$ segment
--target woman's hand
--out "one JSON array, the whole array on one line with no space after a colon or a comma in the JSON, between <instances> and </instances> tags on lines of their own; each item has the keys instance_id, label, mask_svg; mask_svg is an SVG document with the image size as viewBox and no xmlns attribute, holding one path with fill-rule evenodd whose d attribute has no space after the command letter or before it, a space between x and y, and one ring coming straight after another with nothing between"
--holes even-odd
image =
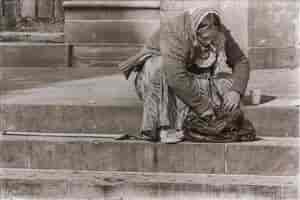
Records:
<instances>
[{"instance_id":1,"label":"woman's hand","mask_svg":"<svg viewBox=\"0 0 300 200\"><path fill-rule=\"evenodd\" d=\"M232 112L233 111L239 106L240 100L240 94L238 92L234 91L230 91L226 93L224 97L224 101L223 105L224 107L224 111L228 112Z\"/></svg>"}]
</instances>

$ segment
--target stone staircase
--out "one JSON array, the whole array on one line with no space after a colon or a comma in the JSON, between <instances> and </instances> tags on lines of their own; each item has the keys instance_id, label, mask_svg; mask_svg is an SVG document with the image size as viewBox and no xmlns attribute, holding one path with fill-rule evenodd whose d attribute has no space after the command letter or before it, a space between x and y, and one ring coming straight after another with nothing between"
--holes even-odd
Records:
<instances>
[{"instance_id":1,"label":"stone staircase","mask_svg":"<svg viewBox=\"0 0 300 200\"><path fill-rule=\"evenodd\" d=\"M144 199L171 198L172 194L177 194L179 199L211 199L246 199L250 197L254 199L298 199L298 190L297 178L299 167L299 133L298 129L299 121L299 98L268 98L266 102L258 106L246 105L245 110L247 117L253 121L261 140L254 142L221 144L207 143L194 143L186 142L175 145L155 144L142 141L116 141L112 138L122 133L136 133L139 128L142 111L141 106L130 84L118 73L104 75L76 80L70 80L39 85L35 88L8 91L1 96L1 130L8 131L1 136L0 177L3 183L3 190L7 196L14 195L20 197L27 196L31 198L74 199L102 199L122 199L140 199L142 194Z\"/></svg>"},{"instance_id":2,"label":"stone staircase","mask_svg":"<svg viewBox=\"0 0 300 200\"><path fill-rule=\"evenodd\" d=\"M249 97L244 98L246 115L254 124L261 140L254 142L219 144L215 143L196 143L186 142L175 145L156 144L143 141L117 141L112 138L124 133L138 133L142 112L142 107L135 94L132 85L114 68L86 68L86 66L110 66L115 64L136 51L143 40L139 34L142 27L133 25L126 31L132 31L139 36L133 38L100 34L103 30L99 28L113 17L117 22L116 26L108 25L113 30L120 25L120 16L129 18L127 22L134 23L129 19L144 14L150 19L158 13L156 3L134 4L124 9L124 1L113 1L108 5L101 1L66 1L66 28L65 37L68 45L73 45L74 66L82 66L72 68L50 67L52 68L23 66L16 68L2 68L2 75L0 103L0 130L4 131L0 138L0 199L99 199L103 200L174 199L183 200L204 199L247 200L251 199L294 200L299 199L298 173L299 169L299 95L298 89L274 91L269 86L266 80L274 80L277 76L284 80L283 85L289 86L290 82L298 86L298 70L288 71L274 71L262 70L252 72L249 89L260 87L264 93L263 104L256 106L249 104ZM105 58L111 56L115 51L114 60L95 59L99 54ZM80 35L87 29L90 37ZM106 7L110 6L111 12L103 13ZM83 28L83 22L92 26ZM146 10L142 6L148 6Z\"/></svg>"}]
</instances>

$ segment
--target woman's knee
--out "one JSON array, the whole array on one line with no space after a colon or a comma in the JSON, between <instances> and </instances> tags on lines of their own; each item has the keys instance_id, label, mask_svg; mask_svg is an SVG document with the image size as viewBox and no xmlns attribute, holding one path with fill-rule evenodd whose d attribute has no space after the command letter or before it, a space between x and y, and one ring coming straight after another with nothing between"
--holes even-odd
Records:
<instances>
[{"instance_id":1,"label":"woman's knee","mask_svg":"<svg viewBox=\"0 0 300 200\"><path fill-rule=\"evenodd\" d=\"M162 67L161 56L154 56L150 58L149 58L146 62L144 66L144 71L146 78L146 80L150 83L154 81L159 80L162 72Z\"/></svg>"}]
</instances>

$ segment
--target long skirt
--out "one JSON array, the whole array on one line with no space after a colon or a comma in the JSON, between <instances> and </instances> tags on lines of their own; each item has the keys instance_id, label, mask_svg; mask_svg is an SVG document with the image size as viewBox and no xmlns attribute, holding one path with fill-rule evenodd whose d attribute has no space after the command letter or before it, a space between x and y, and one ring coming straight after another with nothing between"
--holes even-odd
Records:
<instances>
[{"instance_id":1,"label":"long skirt","mask_svg":"<svg viewBox=\"0 0 300 200\"><path fill-rule=\"evenodd\" d=\"M182 129L183 121L191 111L188 105L184 104L182 100L177 97L167 83L165 75L162 70L162 61L161 56L153 56L147 60L142 69L131 76L130 80L132 81L135 86L137 94L143 103L143 112L141 128L141 132L145 131L149 131L155 134L163 127L180 130ZM193 73L188 73L189 76L195 80L193 84L198 88L199 96L203 95L209 97L211 105L216 109L221 106L223 95L232 87L232 82L231 75L218 77L218 75L211 77L207 74L198 75ZM215 87L210 87L212 82Z\"/></svg>"}]
</instances>

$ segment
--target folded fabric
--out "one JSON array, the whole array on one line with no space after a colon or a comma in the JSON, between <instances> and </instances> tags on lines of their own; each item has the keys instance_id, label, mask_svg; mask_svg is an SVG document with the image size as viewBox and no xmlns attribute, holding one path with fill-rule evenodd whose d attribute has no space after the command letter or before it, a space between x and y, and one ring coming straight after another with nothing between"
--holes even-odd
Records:
<instances>
[{"instance_id":1,"label":"folded fabric","mask_svg":"<svg viewBox=\"0 0 300 200\"><path fill-rule=\"evenodd\" d=\"M147 48L143 48L140 52L133 56L122 62L118 65L119 69L123 72L126 78L127 79L128 79L132 71L136 71L140 69L144 64L148 58L153 56L154 55L159 55L160 53L156 50L149 49Z\"/></svg>"},{"instance_id":2,"label":"folded fabric","mask_svg":"<svg viewBox=\"0 0 300 200\"><path fill-rule=\"evenodd\" d=\"M215 119L204 119L192 113L186 118L183 124L183 128L184 132L185 140L196 142L233 142L252 141L257 140L254 127L250 121L244 118L242 110L238 109L233 112L218 114L218 117Z\"/></svg>"}]
</instances>

